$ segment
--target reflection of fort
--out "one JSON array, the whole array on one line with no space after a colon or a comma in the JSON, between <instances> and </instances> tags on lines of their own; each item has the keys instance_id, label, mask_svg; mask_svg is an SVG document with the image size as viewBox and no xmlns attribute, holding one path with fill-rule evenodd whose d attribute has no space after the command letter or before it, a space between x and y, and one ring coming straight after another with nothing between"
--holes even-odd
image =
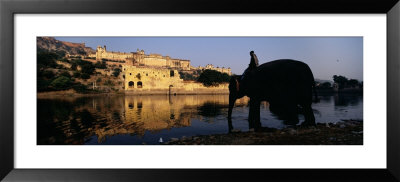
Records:
<instances>
[{"instance_id":1,"label":"reflection of fort","mask_svg":"<svg viewBox=\"0 0 400 182\"><path fill-rule=\"evenodd\" d=\"M220 110L227 107L229 100L227 95L188 95L184 96L150 95L146 96L103 97L85 98L79 100L82 105L74 107L76 113L86 112L92 116L88 117L82 117L78 114L77 116L71 115L69 120L64 122L63 126L63 131L65 135L73 130L67 123L75 121L79 123L91 123L85 125L79 124L80 129L72 133L71 137L76 136L84 136L84 139L96 135L99 143L105 141L108 136L123 135L132 135L143 136L146 131L153 132L158 132L162 130L190 126L193 118L201 119L203 117L209 117L206 115L202 116L199 111L201 108L210 104L217 107L212 110ZM238 105L246 105L247 99L238 100ZM77 105L75 102L70 105ZM81 143L85 140L80 139ZM92 121L87 121L89 119Z\"/></svg>"},{"instance_id":2,"label":"reflection of fort","mask_svg":"<svg viewBox=\"0 0 400 182\"><path fill-rule=\"evenodd\" d=\"M122 111L122 121L119 123L112 119L107 122L108 127L102 127L95 130L96 135L98 136L99 142L104 140L106 136L109 136L125 134L133 134L143 136L146 131L157 132L161 130L179 127L191 126L191 119L197 117L197 107L207 103L217 103L221 105L227 105L229 101L227 95L215 95L201 96L197 95L187 96L178 96L156 95L151 96L127 96L123 97L123 101L124 107Z\"/></svg>"}]
</instances>

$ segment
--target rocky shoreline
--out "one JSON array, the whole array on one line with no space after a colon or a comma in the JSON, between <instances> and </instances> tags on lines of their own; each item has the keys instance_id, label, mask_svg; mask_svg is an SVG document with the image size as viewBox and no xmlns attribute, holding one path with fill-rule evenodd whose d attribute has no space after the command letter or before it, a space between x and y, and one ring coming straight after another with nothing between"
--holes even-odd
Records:
<instances>
[{"instance_id":1,"label":"rocky shoreline","mask_svg":"<svg viewBox=\"0 0 400 182\"><path fill-rule=\"evenodd\" d=\"M205 135L190 137L184 137L180 139L174 138L163 144L170 145L363 145L363 120L344 120L336 123L317 123L317 126L309 127L302 127L298 126L285 128L281 129L265 128L261 131L254 132L254 131L243 132L234 130L230 133L226 134Z\"/></svg>"}]
</instances>

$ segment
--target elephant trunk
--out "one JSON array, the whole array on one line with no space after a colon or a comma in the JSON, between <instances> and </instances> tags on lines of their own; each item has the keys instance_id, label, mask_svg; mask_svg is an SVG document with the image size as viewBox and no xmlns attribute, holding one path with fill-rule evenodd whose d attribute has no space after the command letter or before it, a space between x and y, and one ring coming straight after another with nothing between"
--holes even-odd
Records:
<instances>
[{"instance_id":1,"label":"elephant trunk","mask_svg":"<svg viewBox=\"0 0 400 182\"><path fill-rule=\"evenodd\" d=\"M240 76L232 76L229 82L229 101L228 116L228 120L231 120L232 113L233 107L238 95L239 90L239 86L238 77Z\"/></svg>"},{"instance_id":2,"label":"elephant trunk","mask_svg":"<svg viewBox=\"0 0 400 182\"><path fill-rule=\"evenodd\" d=\"M231 93L229 95L229 104L228 113L228 117L229 121L231 119L233 107L237 98L236 95L237 94Z\"/></svg>"}]
</instances>

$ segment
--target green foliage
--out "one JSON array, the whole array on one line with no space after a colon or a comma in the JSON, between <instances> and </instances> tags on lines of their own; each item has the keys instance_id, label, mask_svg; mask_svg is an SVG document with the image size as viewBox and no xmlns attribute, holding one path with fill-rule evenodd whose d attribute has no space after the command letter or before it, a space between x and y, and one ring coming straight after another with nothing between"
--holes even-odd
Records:
<instances>
[{"instance_id":1,"label":"green foliage","mask_svg":"<svg viewBox=\"0 0 400 182\"><path fill-rule=\"evenodd\" d=\"M46 80L42 78L38 78L37 81L37 91L40 92L47 91L49 90L49 86L51 81L50 80Z\"/></svg>"},{"instance_id":2,"label":"green foliage","mask_svg":"<svg viewBox=\"0 0 400 182\"><path fill-rule=\"evenodd\" d=\"M348 82L348 86L350 87L354 87L353 88L361 85L359 81L355 79L350 79Z\"/></svg>"},{"instance_id":3,"label":"green foliage","mask_svg":"<svg viewBox=\"0 0 400 182\"><path fill-rule=\"evenodd\" d=\"M104 85L109 86L114 86L114 83L110 80L106 80L104 83Z\"/></svg>"},{"instance_id":4,"label":"green foliage","mask_svg":"<svg viewBox=\"0 0 400 182\"><path fill-rule=\"evenodd\" d=\"M334 82L338 84L340 90L341 89L342 89L346 87L347 85L348 79L346 77L342 76L338 75L340 76L334 75L333 78Z\"/></svg>"},{"instance_id":5,"label":"green foliage","mask_svg":"<svg viewBox=\"0 0 400 182\"><path fill-rule=\"evenodd\" d=\"M322 83L320 87L323 88L328 89L326 88L331 88L332 86L330 82L325 82L323 83Z\"/></svg>"},{"instance_id":6,"label":"green foliage","mask_svg":"<svg viewBox=\"0 0 400 182\"><path fill-rule=\"evenodd\" d=\"M84 79L89 79L90 77L90 75L86 73L81 73L81 78Z\"/></svg>"},{"instance_id":7,"label":"green foliage","mask_svg":"<svg viewBox=\"0 0 400 182\"><path fill-rule=\"evenodd\" d=\"M75 62L71 64L71 70L75 70L73 71L77 70L77 64Z\"/></svg>"},{"instance_id":8,"label":"green foliage","mask_svg":"<svg viewBox=\"0 0 400 182\"><path fill-rule=\"evenodd\" d=\"M89 63L91 64L83 64L81 67L81 72L89 75L92 75L95 69L94 65L92 63L88 62Z\"/></svg>"},{"instance_id":9,"label":"green foliage","mask_svg":"<svg viewBox=\"0 0 400 182\"><path fill-rule=\"evenodd\" d=\"M48 70L44 70L46 71L40 71L40 74L39 75L43 76L48 79L53 79L55 75L52 71Z\"/></svg>"},{"instance_id":10,"label":"green foliage","mask_svg":"<svg viewBox=\"0 0 400 182\"><path fill-rule=\"evenodd\" d=\"M61 62L65 62L69 63L69 60L66 58L61 58L60 60Z\"/></svg>"},{"instance_id":11,"label":"green foliage","mask_svg":"<svg viewBox=\"0 0 400 182\"><path fill-rule=\"evenodd\" d=\"M112 76L118 77L121 71L121 70L122 69L116 68L114 69L112 74L114 75Z\"/></svg>"},{"instance_id":12,"label":"green foliage","mask_svg":"<svg viewBox=\"0 0 400 182\"><path fill-rule=\"evenodd\" d=\"M95 69L95 67L92 63L88 61L84 61L80 59L75 59L72 61L72 65L73 67L75 63L76 65L81 67L81 72L84 73L89 74L87 75L92 75Z\"/></svg>"},{"instance_id":13,"label":"green foliage","mask_svg":"<svg viewBox=\"0 0 400 182\"><path fill-rule=\"evenodd\" d=\"M72 82L71 82L70 78L64 76L60 76L58 77L51 82L50 85L53 89L58 90L64 90L70 88L72 86Z\"/></svg>"},{"instance_id":14,"label":"green foliage","mask_svg":"<svg viewBox=\"0 0 400 182\"><path fill-rule=\"evenodd\" d=\"M196 75L183 72L179 72L180 76L180 78L186 81L186 80L195 81L198 79L198 75L197 77Z\"/></svg>"},{"instance_id":15,"label":"green foliage","mask_svg":"<svg viewBox=\"0 0 400 182\"><path fill-rule=\"evenodd\" d=\"M57 54L59 58L65 57L66 53L64 50L57 50L56 49L55 54Z\"/></svg>"},{"instance_id":16,"label":"green foliage","mask_svg":"<svg viewBox=\"0 0 400 182\"><path fill-rule=\"evenodd\" d=\"M333 79L339 86L339 89L347 88L351 88L358 87L356 86L362 87L362 82L361 84L358 80L354 79L350 79L350 80L343 76L339 76L335 75L334 74Z\"/></svg>"},{"instance_id":17,"label":"green foliage","mask_svg":"<svg viewBox=\"0 0 400 182\"><path fill-rule=\"evenodd\" d=\"M220 83L229 82L230 77L229 76L228 74L219 72L214 70L204 70L200 75L197 81L203 83L204 86L216 86L220 84Z\"/></svg>"},{"instance_id":18,"label":"green foliage","mask_svg":"<svg viewBox=\"0 0 400 182\"><path fill-rule=\"evenodd\" d=\"M64 76L70 78L71 78L71 76L68 71L64 71L60 73L60 76Z\"/></svg>"},{"instance_id":19,"label":"green foliage","mask_svg":"<svg viewBox=\"0 0 400 182\"><path fill-rule=\"evenodd\" d=\"M37 63L38 69L47 68L56 68L57 66L56 62L55 62L59 57L56 53L50 52L38 52L37 55Z\"/></svg>"},{"instance_id":20,"label":"green foliage","mask_svg":"<svg viewBox=\"0 0 400 182\"><path fill-rule=\"evenodd\" d=\"M81 76L81 73L77 71L76 70L73 74L73 77L78 78L82 77Z\"/></svg>"},{"instance_id":21,"label":"green foliage","mask_svg":"<svg viewBox=\"0 0 400 182\"><path fill-rule=\"evenodd\" d=\"M87 86L84 85L80 83L77 83L72 86L72 87L76 92L81 93L87 93L88 91Z\"/></svg>"},{"instance_id":22,"label":"green foliage","mask_svg":"<svg viewBox=\"0 0 400 182\"><path fill-rule=\"evenodd\" d=\"M107 67L106 62L104 61L99 62L101 61L97 61L95 65L94 64L95 68L104 69L108 68Z\"/></svg>"}]
</instances>

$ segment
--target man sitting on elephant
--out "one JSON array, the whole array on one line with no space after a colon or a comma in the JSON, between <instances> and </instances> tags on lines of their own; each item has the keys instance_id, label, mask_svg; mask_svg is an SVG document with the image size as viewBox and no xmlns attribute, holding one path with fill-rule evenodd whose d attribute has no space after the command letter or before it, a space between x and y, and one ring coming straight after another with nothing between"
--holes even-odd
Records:
<instances>
[{"instance_id":1,"label":"man sitting on elephant","mask_svg":"<svg viewBox=\"0 0 400 182\"><path fill-rule=\"evenodd\" d=\"M252 71L258 67L259 66L259 62L257 57L253 50L252 52L251 50L250 55L251 57L249 66L248 67L244 72L241 77L240 82L242 86L243 90L244 91L246 87L246 83L249 81L247 79L252 76L251 75Z\"/></svg>"}]
</instances>

